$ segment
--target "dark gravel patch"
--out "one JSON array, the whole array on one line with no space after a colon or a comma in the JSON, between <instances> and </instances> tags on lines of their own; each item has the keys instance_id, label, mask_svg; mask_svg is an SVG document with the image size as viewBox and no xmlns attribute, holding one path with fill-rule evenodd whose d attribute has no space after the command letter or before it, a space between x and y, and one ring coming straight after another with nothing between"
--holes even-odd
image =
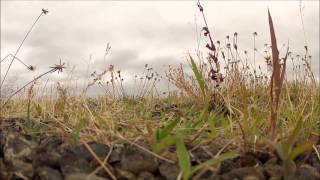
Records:
<instances>
[{"instance_id":1,"label":"dark gravel patch","mask_svg":"<svg viewBox=\"0 0 320 180\"><path fill-rule=\"evenodd\" d=\"M34 137L25 134L21 127L22 119L0 120L0 179L7 180L29 179L40 180L86 180L84 179L98 180L111 179L105 171L101 168L96 160L83 144L70 144L58 136L52 135L42 135ZM178 164L172 164L158 159L152 155L140 149L133 145L126 143L116 146L112 149L107 145L95 142L88 142L88 144L98 157L103 161L111 150L111 153L107 161L113 174L119 179L156 180L176 180L180 172ZM236 158L223 161L217 169L213 170L208 170L198 176L198 179L219 180L281 180L283 172L281 162L277 156L272 153L266 152L248 152ZM320 180L320 164L319 159L314 151L308 157L305 162L289 175L289 179L296 180ZM211 157L207 152L200 148L192 153L192 164L197 164L198 161L202 162ZM150 145L142 144L143 146L150 147Z\"/></svg>"}]
</instances>

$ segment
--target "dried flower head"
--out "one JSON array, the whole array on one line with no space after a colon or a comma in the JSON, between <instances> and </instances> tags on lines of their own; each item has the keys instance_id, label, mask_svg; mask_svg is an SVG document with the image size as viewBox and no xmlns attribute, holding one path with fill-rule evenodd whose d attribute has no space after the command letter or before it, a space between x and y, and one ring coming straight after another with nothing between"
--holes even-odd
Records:
<instances>
[{"instance_id":1,"label":"dried flower head","mask_svg":"<svg viewBox=\"0 0 320 180\"><path fill-rule=\"evenodd\" d=\"M63 72L63 69L67 68L63 65L65 65L65 63L62 64L61 62L61 58L59 64L55 64L55 66L49 68L52 68L52 72L58 71L58 73L61 72Z\"/></svg>"},{"instance_id":2,"label":"dried flower head","mask_svg":"<svg viewBox=\"0 0 320 180\"><path fill-rule=\"evenodd\" d=\"M30 65L29 67L28 65L28 69L31 71L34 71L35 70L35 66Z\"/></svg>"},{"instance_id":3,"label":"dried flower head","mask_svg":"<svg viewBox=\"0 0 320 180\"><path fill-rule=\"evenodd\" d=\"M200 3L199 1L197 5L201 13L202 11L203 13L203 8Z\"/></svg>"},{"instance_id":4,"label":"dried flower head","mask_svg":"<svg viewBox=\"0 0 320 180\"><path fill-rule=\"evenodd\" d=\"M49 11L46 9L42 8L42 13L46 15Z\"/></svg>"}]
</instances>

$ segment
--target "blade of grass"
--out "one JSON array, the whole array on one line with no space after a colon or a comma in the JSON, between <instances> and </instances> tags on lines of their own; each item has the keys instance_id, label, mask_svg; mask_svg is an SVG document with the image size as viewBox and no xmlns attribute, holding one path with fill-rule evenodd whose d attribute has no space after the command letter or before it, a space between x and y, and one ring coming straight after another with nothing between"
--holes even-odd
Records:
<instances>
[{"instance_id":1,"label":"blade of grass","mask_svg":"<svg viewBox=\"0 0 320 180\"><path fill-rule=\"evenodd\" d=\"M225 160L234 158L238 156L238 152L236 151L231 151L220 155L219 156L209 160L201 164L200 164L194 168L192 170L192 174L196 173L199 170L205 168L209 168L207 167L213 166Z\"/></svg>"},{"instance_id":2,"label":"blade of grass","mask_svg":"<svg viewBox=\"0 0 320 180\"><path fill-rule=\"evenodd\" d=\"M281 71L280 73L281 68L279 56L279 52L277 47L277 43L272 19L269 9L268 11L268 16L270 32L271 40L272 59L273 69L271 79L270 98L271 96L271 111L270 126L270 130L271 136L273 139L275 138L278 109L280 99L281 87L283 82L283 78L281 76ZM284 64L282 71L284 74L285 70L285 66Z\"/></svg>"},{"instance_id":3,"label":"blade of grass","mask_svg":"<svg viewBox=\"0 0 320 180\"><path fill-rule=\"evenodd\" d=\"M294 148L290 154L288 155L288 159L290 160L294 160L298 155L308 150L312 149L312 143L308 142L301 144Z\"/></svg>"},{"instance_id":4,"label":"blade of grass","mask_svg":"<svg viewBox=\"0 0 320 180\"><path fill-rule=\"evenodd\" d=\"M155 145L154 150L154 152L159 153L164 149L169 146L175 144L177 140L177 137L175 136L170 136L168 137L167 137L163 139Z\"/></svg>"},{"instance_id":5,"label":"blade of grass","mask_svg":"<svg viewBox=\"0 0 320 180\"><path fill-rule=\"evenodd\" d=\"M205 83L204 79L195 62L191 56L190 54L189 57L191 62L192 68L192 70L195 76L197 81L203 97L204 101L208 100L207 99L207 93L208 89Z\"/></svg>"},{"instance_id":6,"label":"blade of grass","mask_svg":"<svg viewBox=\"0 0 320 180\"><path fill-rule=\"evenodd\" d=\"M182 139L180 138L178 138L176 142L177 150L178 160L179 158L179 163L183 176L183 178L184 180L188 180L190 178L191 174L191 165L189 155L186 147Z\"/></svg>"},{"instance_id":7,"label":"blade of grass","mask_svg":"<svg viewBox=\"0 0 320 180\"><path fill-rule=\"evenodd\" d=\"M158 143L159 142L168 136L177 125L179 123L179 119L178 118L176 119L169 124L161 131L157 131L156 134L156 141L154 142Z\"/></svg>"}]
</instances>

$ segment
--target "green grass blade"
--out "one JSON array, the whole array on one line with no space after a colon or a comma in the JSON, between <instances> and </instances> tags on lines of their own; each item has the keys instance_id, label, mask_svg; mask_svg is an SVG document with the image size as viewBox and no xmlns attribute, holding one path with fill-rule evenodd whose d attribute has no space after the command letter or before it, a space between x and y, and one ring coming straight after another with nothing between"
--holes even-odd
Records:
<instances>
[{"instance_id":1,"label":"green grass blade","mask_svg":"<svg viewBox=\"0 0 320 180\"><path fill-rule=\"evenodd\" d=\"M197 166L192 170L192 174L193 174L199 170L205 168L209 168L207 167L213 166L225 160L234 158L238 156L239 155L237 151L232 151L222 154L215 158L209 160L201 164L200 164Z\"/></svg>"},{"instance_id":2,"label":"green grass blade","mask_svg":"<svg viewBox=\"0 0 320 180\"><path fill-rule=\"evenodd\" d=\"M287 146L286 149L287 147L286 151L289 151L292 147L298 138L299 135L302 129L302 121L303 120L299 119L295 128L288 140L288 141L286 145Z\"/></svg>"},{"instance_id":3,"label":"green grass blade","mask_svg":"<svg viewBox=\"0 0 320 180\"><path fill-rule=\"evenodd\" d=\"M177 153L179 161L180 168L182 172L184 180L188 180L190 178L191 174L191 165L189 155L186 147L182 139L180 138L178 138L176 142L177 149Z\"/></svg>"},{"instance_id":4,"label":"green grass blade","mask_svg":"<svg viewBox=\"0 0 320 180\"><path fill-rule=\"evenodd\" d=\"M290 160L293 160L300 154L306 151L311 149L312 148L312 144L309 142L301 144L294 148L288 156L289 161Z\"/></svg>"},{"instance_id":5,"label":"green grass blade","mask_svg":"<svg viewBox=\"0 0 320 180\"><path fill-rule=\"evenodd\" d=\"M168 136L177 125L179 123L179 119L178 118L176 119L170 123L161 131L157 130L156 133L156 141L155 141L156 143L160 142L160 141Z\"/></svg>"},{"instance_id":6,"label":"green grass blade","mask_svg":"<svg viewBox=\"0 0 320 180\"><path fill-rule=\"evenodd\" d=\"M154 148L154 152L159 153L164 149L169 146L175 144L177 140L177 137L175 136L171 136L167 137L163 139L158 143L156 144Z\"/></svg>"},{"instance_id":7,"label":"green grass blade","mask_svg":"<svg viewBox=\"0 0 320 180\"><path fill-rule=\"evenodd\" d=\"M208 120L208 124L210 129L210 137L212 138L216 137L217 133L217 131L215 125L215 116L211 116Z\"/></svg>"},{"instance_id":8,"label":"green grass blade","mask_svg":"<svg viewBox=\"0 0 320 180\"><path fill-rule=\"evenodd\" d=\"M199 86L202 93L203 98L206 102L207 96L207 87L206 87L204 79L195 62L191 56L190 54L189 57L191 62L192 68L192 70L195 76Z\"/></svg>"}]
</instances>

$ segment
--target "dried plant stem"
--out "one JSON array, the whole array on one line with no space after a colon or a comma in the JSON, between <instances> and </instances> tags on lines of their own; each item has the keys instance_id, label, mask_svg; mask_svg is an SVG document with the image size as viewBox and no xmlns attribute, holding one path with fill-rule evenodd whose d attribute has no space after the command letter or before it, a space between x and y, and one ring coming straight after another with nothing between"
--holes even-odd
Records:
<instances>
[{"instance_id":1,"label":"dried plant stem","mask_svg":"<svg viewBox=\"0 0 320 180\"><path fill-rule=\"evenodd\" d=\"M135 146L148 153L149 153L157 158L165 161L171 164L174 164L174 161L170 160L155 153L147 149L142 146L140 146L140 145L130 141L123 137L121 134L117 133L116 135L121 139L129 143L134 145Z\"/></svg>"},{"instance_id":2,"label":"dried plant stem","mask_svg":"<svg viewBox=\"0 0 320 180\"><path fill-rule=\"evenodd\" d=\"M113 180L117 180L117 179L113 173L111 171L105 164L109 165L106 163L108 162L102 162L98 156L96 154L86 142L83 142L84 145L93 157L97 160L100 165L107 173Z\"/></svg>"},{"instance_id":3,"label":"dried plant stem","mask_svg":"<svg viewBox=\"0 0 320 180\"><path fill-rule=\"evenodd\" d=\"M271 110L270 125L270 129L271 137L275 139L276 131L276 124L279 104L281 91L285 73L287 54L288 56L289 45L288 47L286 55L281 69L281 66L279 56L279 52L277 46L276 38L273 24L271 15L270 14L269 9L268 11L268 15L270 31L271 38L272 52L272 58L273 68L270 85L271 85L270 91L271 103Z\"/></svg>"},{"instance_id":4,"label":"dried plant stem","mask_svg":"<svg viewBox=\"0 0 320 180\"><path fill-rule=\"evenodd\" d=\"M9 96L5 102L3 103L5 104L0 104L1 109L5 107L9 102L13 96L14 96L26 87L42 77L46 75L54 72L58 70L56 69L51 69L51 70L44 73L38 76L31 81L26 84L22 87Z\"/></svg>"},{"instance_id":5,"label":"dried plant stem","mask_svg":"<svg viewBox=\"0 0 320 180\"><path fill-rule=\"evenodd\" d=\"M8 57L12 56L14 59L18 60L18 61L29 69L30 69L30 66L29 66L22 61L22 60L17 57L16 58L13 54L9 54L7 55L2 59L1 59L0 63L4 62L4 59L5 61Z\"/></svg>"},{"instance_id":6,"label":"dried plant stem","mask_svg":"<svg viewBox=\"0 0 320 180\"><path fill-rule=\"evenodd\" d=\"M44 13L43 10L35 21L30 28L22 41L14 54L8 68L7 69L2 81L1 82L0 88L1 88L4 82L11 67L15 58L20 50L23 44L27 38L28 36L31 32L33 28L40 18Z\"/></svg>"}]
</instances>

